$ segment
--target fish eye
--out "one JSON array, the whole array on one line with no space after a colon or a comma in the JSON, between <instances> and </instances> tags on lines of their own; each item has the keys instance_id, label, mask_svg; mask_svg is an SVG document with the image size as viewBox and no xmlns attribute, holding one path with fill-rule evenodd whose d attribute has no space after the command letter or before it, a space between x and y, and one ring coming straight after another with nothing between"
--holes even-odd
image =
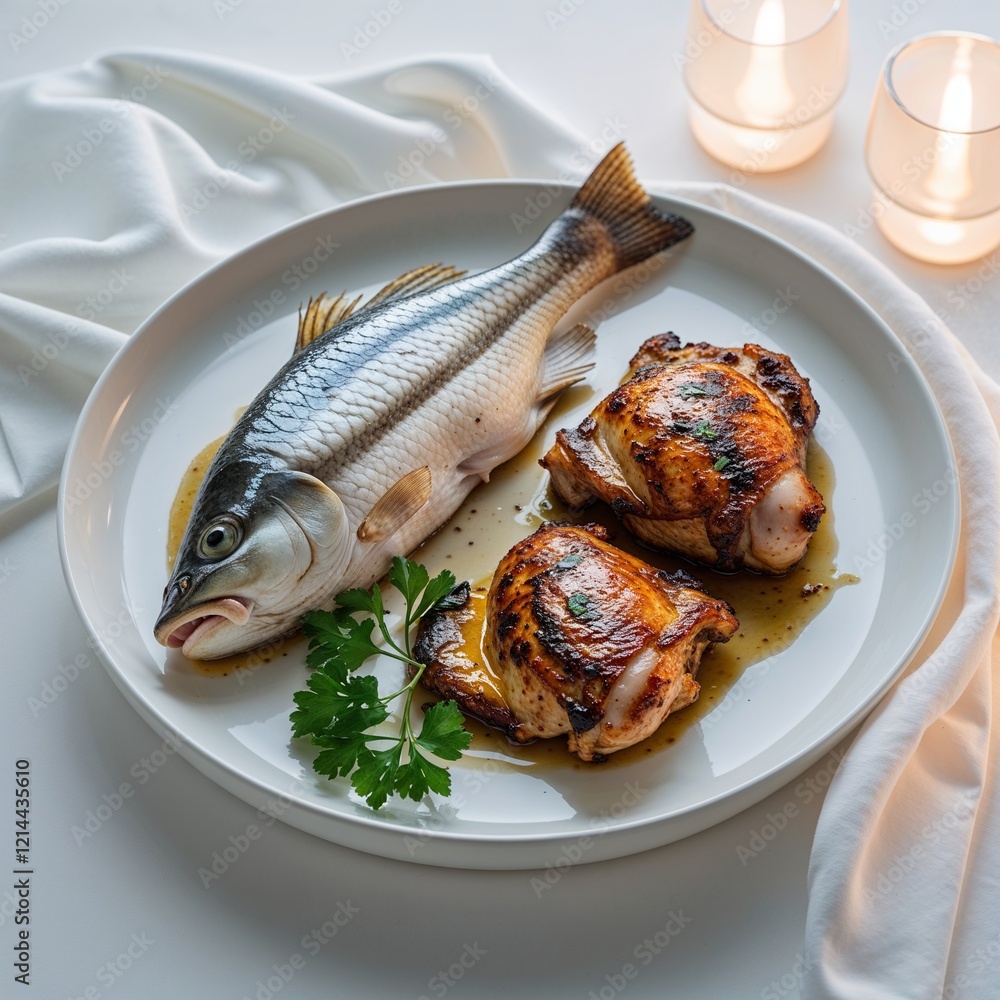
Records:
<instances>
[{"instance_id":1,"label":"fish eye","mask_svg":"<svg viewBox=\"0 0 1000 1000\"><path fill-rule=\"evenodd\" d=\"M239 524L231 518L220 518L208 525L202 533L198 546L200 554L207 559L222 559L233 552L242 539L242 531Z\"/></svg>"}]
</instances>

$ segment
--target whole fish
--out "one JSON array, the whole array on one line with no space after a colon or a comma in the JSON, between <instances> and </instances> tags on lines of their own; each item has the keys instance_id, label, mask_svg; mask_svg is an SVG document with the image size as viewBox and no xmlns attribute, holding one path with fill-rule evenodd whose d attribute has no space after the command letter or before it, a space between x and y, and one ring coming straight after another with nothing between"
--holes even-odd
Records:
<instances>
[{"instance_id":1,"label":"whole fish","mask_svg":"<svg viewBox=\"0 0 1000 1000\"><path fill-rule=\"evenodd\" d=\"M646 259L690 235L692 228L684 219L657 211L634 175L627 151L619 144L595 169L569 206L523 255L472 277L439 265L421 267L396 279L364 305L324 296L310 303L300 321L295 353L247 408L218 451L197 494L155 628L156 640L194 658L211 659L244 651L296 630L306 610L332 606L334 595L347 587L368 586L386 572L393 556L409 552L448 520L474 486L527 445L559 394L593 368L594 331L581 324L553 336L554 325L579 298L604 279Z\"/></svg>"}]
</instances>

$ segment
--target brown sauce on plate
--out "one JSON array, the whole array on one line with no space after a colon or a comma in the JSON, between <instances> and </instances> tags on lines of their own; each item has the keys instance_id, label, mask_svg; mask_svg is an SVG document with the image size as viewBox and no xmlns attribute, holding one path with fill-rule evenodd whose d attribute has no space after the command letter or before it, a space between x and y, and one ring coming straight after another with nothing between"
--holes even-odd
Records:
<instances>
[{"instance_id":1,"label":"brown sauce on plate","mask_svg":"<svg viewBox=\"0 0 1000 1000\"><path fill-rule=\"evenodd\" d=\"M717 645L704 656L697 676L701 689L697 702L671 716L645 741L613 754L602 764L583 763L567 751L565 737L542 740L523 746L509 742L503 734L469 719L466 726L473 732L472 751L486 751L515 763L580 769L628 764L669 746L720 703L748 666L790 648L806 626L828 605L836 589L859 581L855 575L838 573L836 564L837 544L832 511L826 512L802 562L785 576L774 578L748 572L723 574L666 554L644 548L632 539L610 511L598 504L575 516L548 491L546 479L530 503L515 512L523 523L535 526L542 520L600 522L610 530L613 543L652 565L672 571L682 568L701 581L710 595L730 602L740 622L740 628L728 643ZM488 577L473 590L471 604L475 613L462 627L467 657L490 680L496 677L482 651ZM811 480L830 505L836 481L828 455L814 442L810 442L807 470ZM519 476L522 470L503 468L493 482L504 475Z\"/></svg>"}]
</instances>

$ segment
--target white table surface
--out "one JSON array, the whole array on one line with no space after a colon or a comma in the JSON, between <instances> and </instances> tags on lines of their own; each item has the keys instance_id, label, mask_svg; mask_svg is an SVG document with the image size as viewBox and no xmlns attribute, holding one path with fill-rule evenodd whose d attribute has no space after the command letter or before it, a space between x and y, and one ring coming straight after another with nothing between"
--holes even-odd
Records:
<instances>
[{"instance_id":1,"label":"white table surface","mask_svg":"<svg viewBox=\"0 0 1000 1000\"><path fill-rule=\"evenodd\" d=\"M396 863L342 849L275 822L207 889L198 874L257 818L255 810L223 791L172 753L128 706L96 660L62 582L55 540L54 492L0 521L3 542L0 596L7 785L18 757L31 758L33 786L32 988L24 994L48 998L257 998L566 997L787 998L799 996L808 856L822 794L836 761L828 758L756 807L696 837L630 859L571 868L539 898L530 880L539 873L477 873ZM71 65L105 49L157 45L208 51L295 73L322 75L435 51L488 51L514 81L589 135L598 135L609 118L619 125L645 178L729 181L731 172L698 149L685 124L685 93L674 61L688 15L685 0L618 3L578 0L486 4L443 0L394 0L400 11L364 50L354 54L343 48L384 1L161 0L141 5L118 0L65 0L39 35L13 53L7 39L39 0L7 0L0 15L0 79ZM852 70L831 141L813 161L789 172L747 179L746 190L831 223L863 229L857 240L938 308L991 375L1000 375L1000 357L989 333L1000 283L979 294L1000 270L998 254L983 264L941 269L911 261L891 248L864 218L872 197L862 157L868 106L882 59L897 42L926 31L961 28L1000 36L1000 6L993 0L855 0L852 12ZM14 931L9 884L0 887L4 996ZM784 811L791 816L779 831L768 819ZM59 695L42 704L47 682Z\"/></svg>"}]
</instances>

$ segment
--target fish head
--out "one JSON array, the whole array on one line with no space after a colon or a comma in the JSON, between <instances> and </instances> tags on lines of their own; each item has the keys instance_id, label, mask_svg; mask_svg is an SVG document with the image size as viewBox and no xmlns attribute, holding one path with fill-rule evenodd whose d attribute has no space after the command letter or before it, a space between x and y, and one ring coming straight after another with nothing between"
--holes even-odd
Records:
<instances>
[{"instance_id":1,"label":"fish head","mask_svg":"<svg viewBox=\"0 0 1000 1000\"><path fill-rule=\"evenodd\" d=\"M158 642L197 659L213 659L249 650L295 630L306 611L327 604L347 571L355 538L340 498L321 481L305 473L287 470L261 472L238 468L213 469L200 490L171 575L164 592L162 608L153 631Z\"/></svg>"}]
</instances>

